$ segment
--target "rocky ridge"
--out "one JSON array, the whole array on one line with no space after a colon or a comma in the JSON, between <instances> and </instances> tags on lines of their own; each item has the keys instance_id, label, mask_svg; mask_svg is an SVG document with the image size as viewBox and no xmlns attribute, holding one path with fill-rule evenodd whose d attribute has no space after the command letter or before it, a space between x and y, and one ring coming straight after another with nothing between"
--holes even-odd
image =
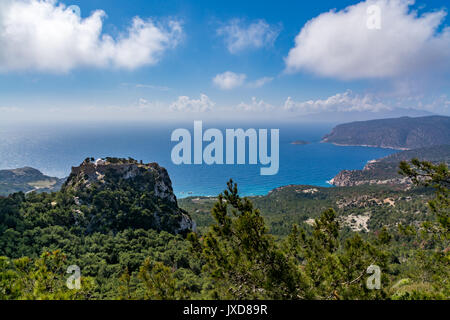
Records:
<instances>
[{"instance_id":1,"label":"rocky ridge","mask_svg":"<svg viewBox=\"0 0 450 320\"><path fill-rule=\"evenodd\" d=\"M344 170L338 173L334 178L329 181L330 184L343 187L363 185L365 184L374 185L386 185L399 186L405 188L409 188L412 184L411 180L403 176L398 173L400 161L408 161L415 158L425 161L429 161L433 163L445 163L450 164L450 145L435 146L405 151L393 154L381 159L369 161L362 170Z\"/></svg>"},{"instance_id":2,"label":"rocky ridge","mask_svg":"<svg viewBox=\"0 0 450 320\"><path fill-rule=\"evenodd\" d=\"M176 216L178 224L174 229L175 233L181 233L195 229L195 223L186 212L178 207L176 196L173 192L172 184L167 170L156 163L149 163L145 164L132 159L107 158L94 160L93 158L87 158L80 166L72 167L71 173L66 182L62 188L62 192L72 192L76 196L74 197L76 205L92 205L92 200L89 196L93 189L97 193L102 190L114 190L120 188L130 188L139 196L149 195L151 203L159 204L151 207L142 204L142 209L148 209L153 211L153 215L156 220L157 227L161 226L164 219L164 215Z\"/></svg>"},{"instance_id":3,"label":"rocky ridge","mask_svg":"<svg viewBox=\"0 0 450 320\"><path fill-rule=\"evenodd\" d=\"M429 116L427 117L418 117L416 118L406 117L353 122L338 125L328 134L323 137L322 142L331 143L338 145L351 146L362 146L388 148L403 150L409 150L426 147L446 144L450 143L450 117L444 116Z\"/></svg>"}]
</instances>

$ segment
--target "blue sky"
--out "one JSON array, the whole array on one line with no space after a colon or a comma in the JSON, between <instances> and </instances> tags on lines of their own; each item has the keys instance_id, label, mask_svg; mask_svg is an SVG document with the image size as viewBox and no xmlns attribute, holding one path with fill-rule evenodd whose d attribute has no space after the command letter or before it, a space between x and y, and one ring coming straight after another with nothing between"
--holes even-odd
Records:
<instances>
[{"instance_id":1,"label":"blue sky","mask_svg":"<svg viewBox=\"0 0 450 320\"><path fill-rule=\"evenodd\" d=\"M439 114L450 114L450 34L447 1L420 1L416 2L380 0L363 2L354 1L140 1L82 0L78 1L2 0L0 14L0 110L4 120L53 118L58 119L87 118L142 119L191 117L196 118L240 113L250 119L263 114L290 118L294 115L327 114L354 112L373 113L380 117L394 108L411 108ZM371 4L380 7L381 28L369 29L364 23L370 16L366 10ZM80 8L81 18L66 9L73 4ZM129 30L137 18L135 29Z\"/></svg>"}]
</instances>

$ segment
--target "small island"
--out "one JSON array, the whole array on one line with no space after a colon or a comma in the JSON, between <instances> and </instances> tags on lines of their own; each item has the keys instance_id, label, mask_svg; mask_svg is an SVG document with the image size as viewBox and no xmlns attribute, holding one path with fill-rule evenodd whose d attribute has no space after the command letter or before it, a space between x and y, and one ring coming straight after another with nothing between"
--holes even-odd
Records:
<instances>
[{"instance_id":1,"label":"small island","mask_svg":"<svg viewBox=\"0 0 450 320\"><path fill-rule=\"evenodd\" d=\"M309 142L302 140L296 140L292 142L291 143L291 144L296 145L304 145L309 144Z\"/></svg>"}]
</instances>

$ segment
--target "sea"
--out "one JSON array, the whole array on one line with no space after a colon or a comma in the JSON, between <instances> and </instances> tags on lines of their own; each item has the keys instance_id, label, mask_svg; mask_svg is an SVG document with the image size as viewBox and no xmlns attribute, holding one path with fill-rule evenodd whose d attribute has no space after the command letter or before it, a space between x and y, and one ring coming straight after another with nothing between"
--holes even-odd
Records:
<instances>
[{"instance_id":1,"label":"sea","mask_svg":"<svg viewBox=\"0 0 450 320\"><path fill-rule=\"evenodd\" d=\"M87 157L101 158L109 156L126 158L130 157L147 162L157 162L168 170L176 196L180 198L191 196L216 196L226 188L226 182L231 178L237 183L240 193L245 196L264 195L273 189L282 186L295 184L333 187L327 182L340 171L346 169L362 169L368 161L384 157L397 151L388 149L352 146L339 146L320 142L323 136L336 125L332 123L256 123L252 122L228 123L203 121L203 129L216 128L222 131L225 137L225 129L279 129L279 170L276 175L268 176L260 175L261 164L225 165L175 165L171 159L171 150L177 143L171 141L171 133L178 128L186 128L193 134L193 122L161 123L156 122L110 123L91 122L87 123L6 124L0 125L0 169L9 169L27 166L41 170L46 175L63 178L69 176L72 166L77 166ZM303 140L309 143L304 145L291 144L296 140Z\"/></svg>"}]
</instances>

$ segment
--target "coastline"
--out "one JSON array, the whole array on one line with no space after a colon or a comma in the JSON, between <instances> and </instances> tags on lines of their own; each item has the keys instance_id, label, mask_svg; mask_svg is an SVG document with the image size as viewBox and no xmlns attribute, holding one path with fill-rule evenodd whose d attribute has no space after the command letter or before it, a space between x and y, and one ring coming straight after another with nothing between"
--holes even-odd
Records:
<instances>
[{"instance_id":1,"label":"coastline","mask_svg":"<svg viewBox=\"0 0 450 320\"><path fill-rule=\"evenodd\" d=\"M341 187L334 184L334 181L341 171L330 179L325 181L326 186L322 185L306 184L292 184L282 185L274 188L270 190L265 193L257 194L243 195L249 197L260 197L269 195L275 191L283 189L289 187L294 187L305 186L315 188L336 188ZM332 143L324 141L320 141L320 143L329 143L338 146L355 146L373 148L377 148L402 151L413 149L405 148L383 147L371 145L348 145L344 144ZM177 192L176 195L177 199L196 198L194 197L207 198L216 198L218 195L202 195L194 194L187 192L181 192L181 194ZM369 164L378 162L386 157L382 157L376 159L368 160L365 165L364 168ZM343 169L351 171L359 169Z\"/></svg>"},{"instance_id":2,"label":"coastline","mask_svg":"<svg viewBox=\"0 0 450 320\"><path fill-rule=\"evenodd\" d=\"M338 146L343 146L364 147L377 148L386 149L403 151L412 150L412 148L406 148L387 146L368 145L358 144L342 144L333 142L323 141L323 140L319 142L322 143L329 143Z\"/></svg>"}]
</instances>

